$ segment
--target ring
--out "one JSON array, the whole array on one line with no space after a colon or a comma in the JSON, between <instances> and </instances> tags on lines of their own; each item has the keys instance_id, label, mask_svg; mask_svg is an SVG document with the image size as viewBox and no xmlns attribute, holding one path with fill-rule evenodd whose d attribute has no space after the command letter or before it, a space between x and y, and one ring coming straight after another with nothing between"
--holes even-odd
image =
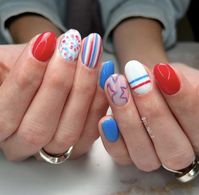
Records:
<instances>
[{"instance_id":1,"label":"ring","mask_svg":"<svg viewBox=\"0 0 199 195\"><path fill-rule=\"evenodd\" d=\"M51 164L61 164L67 160L71 156L73 148L73 146L71 146L64 154L60 154L54 155L48 153L42 148L38 153L41 158L45 161Z\"/></svg>"},{"instance_id":2,"label":"ring","mask_svg":"<svg viewBox=\"0 0 199 195\"><path fill-rule=\"evenodd\" d=\"M167 166L162 165L163 168L168 171L174 173L177 180L183 183L186 183L191 181L197 177L199 173L199 160L196 158L189 166L183 169L179 170L173 170L169 168L165 167Z\"/></svg>"}]
</instances>

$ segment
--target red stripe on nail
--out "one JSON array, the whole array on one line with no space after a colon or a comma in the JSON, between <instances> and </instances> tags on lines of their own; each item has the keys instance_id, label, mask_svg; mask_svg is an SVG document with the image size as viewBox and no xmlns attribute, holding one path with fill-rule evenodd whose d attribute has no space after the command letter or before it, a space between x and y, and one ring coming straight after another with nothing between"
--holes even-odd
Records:
<instances>
[{"instance_id":1,"label":"red stripe on nail","mask_svg":"<svg viewBox=\"0 0 199 195\"><path fill-rule=\"evenodd\" d=\"M144 82L143 82L138 85L134 86L136 87L131 87L132 90L133 88L133 90L142 86L151 82L152 81L148 80Z\"/></svg>"}]
</instances>

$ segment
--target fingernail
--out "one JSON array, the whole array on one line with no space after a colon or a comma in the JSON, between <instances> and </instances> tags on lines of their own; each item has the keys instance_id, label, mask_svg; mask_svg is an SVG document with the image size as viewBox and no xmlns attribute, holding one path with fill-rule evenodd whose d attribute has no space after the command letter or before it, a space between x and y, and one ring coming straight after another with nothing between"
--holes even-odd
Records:
<instances>
[{"instance_id":1,"label":"fingernail","mask_svg":"<svg viewBox=\"0 0 199 195\"><path fill-rule=\"evenodd\" d=\"M35 58L40 61L44 61L42 62L49 60L52 56L54 52L56 44L56 37L54 33L52 32L45 32L38 36L38 37L35 41L32 49L32 53Z\"/></svg>"},{"instance_id":2,"label":"fingernail","mask_svg":"<svg viewBox=\"0 0 199 195\"><path fill-rule=\"evenodd\" d=\"M148 92L152 89L152 84L149 75L142 64L139 62L135 60L132 60L127 63L125 67L125 74L130 85L133 91L137 93L138 94L144 94Z\"/></svg>"},{"instance_id":3,"label":"fingernail","mask_svg":"<svg viewBox=\"0 0 199 195\"><path fill-rule=\"evenodd\" d=\"M110 61L112 60L108 61L103 64L100 76L100 86L103 90L104 89L105 83L108 78L113 74L114 74L114 65L112 61Z\"/></svg>"},{"instance_id":4,"label":"fingernail","mask_svg":"<svg viewBox=\"0 0 199 195\"><path fill-rule=\"evenodd\" d=\"M117 122L113 119L110 118L110 119L105 120L102 124L102 128L105 138L110 142L116 142L119 138L119 129L117 125Z\"/></svg>"},{"instance_id":5,"label":"fingernail","mask_svg":"<svg viewBox=\"0 0 199 195\"><path fill-rule=\"evenodd\" d=\"M180 88L180 81L177 75L172 67L168 64L158 64L154 66L154 74L157 84L162 91L168 95L172 95L178 92Z\"/></svg>"},{"instance_id":6,"label":"fingernail","mask_svg":"<svg viewBox=\"0 0 199 195\"><path fill-rule=\"evenodd\" d=\"M61 55L66 61L76 61L78 57L80 51L81 45L81 37L80 33L77 30L71 29L65 33L62 38L59 45L59 48L58 48Z\"/></svg>"},{"instance_id":7,"label":"fingernail","mask_svg":"<svg viewBox=\"0 0 199 195\"><path fill-rule=\"evenodd\" d=\"M111 99L114 104L120 106L125 105L128 101L129 95L128 91L128 87L127 83L125 79L122 75L115 74L111 76L110 76L107 81L106 84L108 93Z\"/></svg>"},{"instance_id":8,"label":"fingernail","mask_svg":"<svg viewBox=\"0 0 199 195\"><path fill-rule=\"evenodd\" d=\"M101 55L102 49L102 41L100 35L95 33L93 33L86 37L83 45L82 58L82 63L88 67L91 68L95 68L98 63L99 59Z\"/></svg>"}]
</instances>

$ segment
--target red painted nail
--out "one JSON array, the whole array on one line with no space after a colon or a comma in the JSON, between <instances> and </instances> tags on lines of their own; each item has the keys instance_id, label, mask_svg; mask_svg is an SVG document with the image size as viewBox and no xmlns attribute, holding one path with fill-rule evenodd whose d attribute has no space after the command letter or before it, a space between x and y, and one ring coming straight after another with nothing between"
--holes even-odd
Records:
<instances>
[{"instance_id":1,"label":"red painted nail","mask_svg":"<svg viewBox=\"0 0 199 195\"><path fill-rule=\"evenodd\" d=\"M45 32L40 35L39 36L36 40L34 44L32 49L32 53L35 58L40 61L46 61L50 59L53 54L54 50L55 50L56 42L56 37L54 33L52 32Z\"/></svg>"},{"instance_id":2,"label":"red painted nail","mask_svg":"<svg viewBox=\"0 0 199 195\"><path fill-rule=\"evenodd\" d=\"M162 91L168 95L172 95L178 92L180 88L180 81L177 75L174 70L170 65L166 64L156 64L154 68L154 74L157 84Z\"/></svg>"}]
</instances>

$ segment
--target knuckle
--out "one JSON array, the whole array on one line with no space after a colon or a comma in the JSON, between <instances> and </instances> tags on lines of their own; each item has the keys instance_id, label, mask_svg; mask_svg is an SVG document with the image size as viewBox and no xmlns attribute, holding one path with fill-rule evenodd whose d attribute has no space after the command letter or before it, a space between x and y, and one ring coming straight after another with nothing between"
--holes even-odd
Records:
<instances>
[{"instance_id":1,"label":"knuckle","mask_svg":"<svg viewBox=\"0 0 199 195\"><path fill-rule=\"evenodd\" d=\"M19 87L23 89L25 88L34 87L34 88L39 86L40 85L42 81L42 77L41 72L40 70L37 70L33 72L30 74L28 73L30 72L25 69L24 70L20 70L17 75L16 78L16 83Z\"/></svg>"},{"instance_id":2,"label":"knuckle","mask_svg":"<svg viewBox=\"0 0 199 195\"><path fill-rule=\"evenodd\" d=\"M149 162L141 161L143 162L138 162L140 163L136 164L137 168L145 172L151 172L159 169L161 165L159 162Z\"/></svg>"},{"instance_id":3,"label":"knuckle","mask_svg":"<svg viewBox=\"0 0 199 195\"><path fill-rule=\"evenodd\" d=\"M194 157L193 153L184 151L182 152L178 152L177 154L173 155L165 160L164 165L169 168L171 169L178 170L185 168L191 164L194 158Z\"/></svg>"},{"instance_id":4,"label":"knuckle","mask_svg":"<svg viewBox=\"0 0 199 195\"><path fill-rule=\"evenodd\" d=\"M71 87L71 83L67 81L67 79L62 77L62 76L55 72L56 73L52 73L49 77L47 81L47 85L53 88L64 89L70 89Z\"/></svg>"},{"instance_id":5,"label":"knuckle","mask_svg":"<svg viewBox=\"0 0 199 195\"><path fill-rule=\"evenodd\" d=\"M56 146L61 150L62 149L64 150L69 147L73 145L77 142L78 138L76 134L74 133L64 132L66 133L62 133L58 135L54 138L54 141L53 141Z\"/></svg>"},{"instance_id":6,"label":"knuckle","mask_svg":"<svg viewBox=\"0 0 199 195\"><path fill-rule=\"evenodd\" d=\"M15 126L17 125L13 124L15 123L9 122L6 120L2 118L4 117L0 117L0 141L4 139L10 135L13 131L14 129L15 131Z\"/></svg>"},{"instance_id":7,"label":"knuckle","mask_svg":"<svg viewBox=\"0 0 199 195\"><path fill-rule=\"evenodd\" d=\"M89 96L90 97L91 95L92 97L95 91L95 88L91 82L91 84L79 85L74 85L74 91L77 91L75 92L82 95Z\"/></svg>"},{"instance_id":8,"label":"knuckle","mask_svg":"<svg viewBox=\"0 0 199 195\"><path fill-rule=\"evenodd\" d=\"M24 132L23 129L20 134L20 139L21 139L26 143L29 145L30 145L35 148L40 148L44 146L48 140L49 139L47 135L47 130L45 129L40 125L33 124L23 125Z\"/></svg>"}]
</instances>

